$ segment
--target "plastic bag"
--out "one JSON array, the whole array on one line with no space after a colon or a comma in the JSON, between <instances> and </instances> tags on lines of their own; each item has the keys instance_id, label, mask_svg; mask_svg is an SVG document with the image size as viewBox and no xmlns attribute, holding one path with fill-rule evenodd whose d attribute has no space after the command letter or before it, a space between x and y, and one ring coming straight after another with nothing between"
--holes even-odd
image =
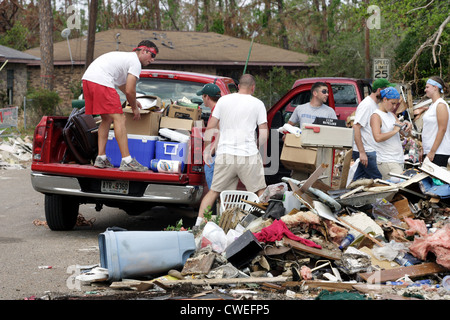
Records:
<instances>
[{"instance_id":1,"label":"plastic bag","mask_svg":"<svg viewBox=\"0 0 450 320\"><path fill-rule=\"evenodd\" d=\"M377 219L390 222L394 225L400 226L401 222L399 218L398 217L398 211L395 206L383 198L378 198L372 206L373 207L372 212L373 216Z\"/></svg>"},{"instance_id":2,"label":"plastic bag","mask_svg":"<svg viewBox=\"0 0 450 320\"><path fill-rule=\"evenodd\" d=\"M393 240L390 241L390 242L386 244L382 247L376 247L372 248L372 252L375 257L379 260L384 260L393 261L397 256L400 252L403 252L408 250L404 243L398 243Z\"/></svg>"},{"instance_id":3,"label":"plastic bag","mask_svg":"<svg viewBox=\"0 0 450 320\"><path fill-rule=\"evenodd\" d=\"M209 221L205 226L203 230L202 237L201 248L211 245L212 250L218 253L222 253L226 249L227 245L227 237L223 229L213 222Z\"/></svg>"},{"instance_id":4,"label":"plastic bag","mask_svg":"<svg viewBox=\"0 0 450 320\"><path fill-rule=\"evenodd\" d=\"M279 199L281 200L284 194L288 189L287 184L283 182L279 183L270 185L264 190L263 194L259 197L259 201L263 203L267 203L270 199Z\"/></svg>"}]
</instances>

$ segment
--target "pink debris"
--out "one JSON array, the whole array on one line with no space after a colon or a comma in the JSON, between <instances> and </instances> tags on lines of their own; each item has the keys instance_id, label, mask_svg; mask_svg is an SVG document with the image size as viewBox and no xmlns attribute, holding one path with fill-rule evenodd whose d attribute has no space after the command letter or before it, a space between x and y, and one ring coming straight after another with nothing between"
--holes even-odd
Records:
<instances>
[{"instance_id":1,"label":"pink debris","mask_svg":"<svg viewBox=\"0 0 450 320\"><path fill-rule=\"evenodd\" d=\"M312 272L310 268L306 266L302 266L300 272L301 275L304 280L311 280L312 278Z\"/></svg>"},{"instance_id":2,"label":"pink debris","mask_svg":"<svg viewBox=\"0 0 450 320\"><path fill-rule=\"evenodd\" d=\"M416 257L422 260L426 260L428 253L431 252L436 256L436 263L450 269L450 224L446 224L444 227L431 234L428 234L422 237L416 237L413 243L409 248L410 252Z\"/></svg>"},{"instance_id":3,"label":"pink debris","mask_svg":"<svg viewBox=\"0 0 450 320\"><path fill-rule=\"evenodd\" d=\"M405 221L408 225L410 229L406 231L406 235L411 236L417 233L421 236L423 236L427 235L428 231L424 221L419 219L417 219L405 218Z\"/></svg>"}]
</instances>

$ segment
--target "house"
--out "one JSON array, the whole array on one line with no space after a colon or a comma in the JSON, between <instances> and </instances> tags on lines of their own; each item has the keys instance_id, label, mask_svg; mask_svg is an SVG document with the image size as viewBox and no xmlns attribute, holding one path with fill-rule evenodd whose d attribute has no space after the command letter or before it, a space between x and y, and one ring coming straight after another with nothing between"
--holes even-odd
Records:
<instances>
[{"instance_id":1,"label":"house","mask_svg":"<svg viewBox=\"0 0 450 320\"><path fill-rule=\"evenodd\" d=\"M0 45L0 107L17 106L22 106L24 97L27 92L27 65L30 63L37 63L39 66L40 59L39 57L29 54L4 46Z\"/></svg>"},{"instance_id":2,"label":"house","mask_svg":"<svg viewBox=\"0 0 450 320\"><path fill-rule=\"evenodd\" d=\"M94 59L102 54L115 50L122 51L132 51L141 40L148 39L154 42L158 46L159 52L157 58L150 68L165 69L171 69L229 76L237 79L243 72L249 52L251 41L245 40L211 32L157 31L143 30L112 29L96 33L95 42ZM85 68L85 60L87 44L87 36L69 39L54 44L55 88L59 93L66 102L74 98L71 90L80 85L80 80ZM279 66L291 70L298 70L313 67L308 55L253 42L252 48L247 68L247 72L254 74L267 72L275 66ZM37 61L29 66L29 75L30 86L39 87L40 63ZM28 54L40 57L40 48L35 48L25 51Z\"/></svg>"}]
</instances>

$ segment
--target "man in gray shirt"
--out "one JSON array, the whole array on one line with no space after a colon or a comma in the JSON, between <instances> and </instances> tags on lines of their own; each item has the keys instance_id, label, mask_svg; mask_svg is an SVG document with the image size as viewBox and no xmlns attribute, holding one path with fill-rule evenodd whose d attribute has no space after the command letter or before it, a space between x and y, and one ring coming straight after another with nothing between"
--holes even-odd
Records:
<instances>
[{"instance_id":1,"label":"man in gray shirt","mask_svg":"<svg viewBox=\"0 0 450 320\"><path fill-rule=\"evenodd\" d=\"M297 106L290 118L288 122L290 125L294 125L299 124L299 127L302 128L302 124L312 124L317 117L325 118L330 119L337 119L335 111L330 107L325 104L327 102L329 93L328 92L328 88L326 84L322 82L317 82L312 85L311 92L311 98L309 103L304 104ZM303 180L310 176L306 173L301 171L293 170L291 174L291 177L298 180Z\"/></svg>"},{"instance_id":2,"label":"man in gray shirt","mask_svg":"<svg viewBox=\"0 0 450 320\"><path fill-rule=\"evenodd\" d=\"M290 118L288 122L289 124L294 125L299 124L300 129L303 124L307 123L312 124L317 117L326 118L337 119L335 111L330 107L325 104L327 101L329 93L328 92L328 88L326 84L322 82L317 82L312 85L311 91L311 98L310 102L302 105L297 106Z\"/></svg>"}]
</instances>

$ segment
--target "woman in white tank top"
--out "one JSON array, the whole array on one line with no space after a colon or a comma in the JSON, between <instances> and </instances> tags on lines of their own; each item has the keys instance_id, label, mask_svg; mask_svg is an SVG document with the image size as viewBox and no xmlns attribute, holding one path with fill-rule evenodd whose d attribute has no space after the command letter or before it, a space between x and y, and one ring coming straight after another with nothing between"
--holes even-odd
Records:
<instances>
[{"instance_id":1,"label":"woman in white tank top","mask_svg":"<svg viewBox=\"0 0 450 320\"><path fill-rule=\"evenodd\" d=\"M432 104L424 114L423 118L422 143L424 158L427 157L438 166L447 167L448 162L450 155L450 132L449 107L446 101L441 96L448 88L440 77L431 77L427 82L425 89L425 92L428 98L431 98Z\"/></svg>"},{"instance_id":2,"label":"woman in white tank top","mask_svg":"<svg viewBox=\"0 0 450 320\"><path fill-rule=\"evenodd\" d=\"M372 114L370 121L374 138L376 142L377 165L383 180L388 180L390 177L389 172L400 174L404 171L404 153L400 136L401 127L407 123L401 123L392 111L395 108L399 101L400 96L398 91L392 86L380 91L382 100L379 104L379 108ZM408 128L407 131L409 131L410 125L407 124Z\"/></svg>"}]
</instances>

